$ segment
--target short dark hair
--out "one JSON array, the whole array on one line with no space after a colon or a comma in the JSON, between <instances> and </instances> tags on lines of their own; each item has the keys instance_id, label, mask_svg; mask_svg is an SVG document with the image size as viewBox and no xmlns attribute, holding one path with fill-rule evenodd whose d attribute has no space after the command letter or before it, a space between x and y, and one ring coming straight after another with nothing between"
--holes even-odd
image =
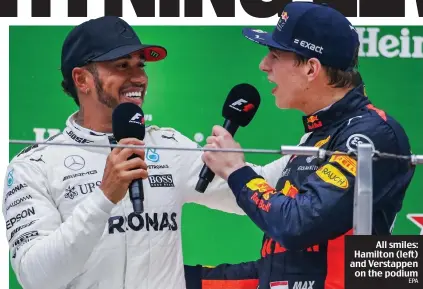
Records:
<instances>
[{"instance_id":1,"label":"short dark hair","mask_svg":"<svg viewBox=\"0 0 423 289\"><path fill-rule=\"evenodd\" d=\"M77 91L75 85L75 84L72 78L64 78L61 83L62 88L65 93L72 98L79 108L80 105ZM91 63L85 66L85 68L92 74L96 76L98 76L98 72L95 63Z\"/></svg>"},{"instance_id":2,"label":"short dark hair","mask_svg":"<svg viewBox=\"0 0 423 289\"><path fill-rule=\"evenodd\" d=\"M67 79L63 79L61 83L62 88L65 93L72 98L79 108L80 105L78 97L74 83L73 79L71 79L65 78Z\"/></svg>"},{"instance_id":3,"label":"short dark hair","mask_svg":"<svg viewBox=\"0 0 423 289\"><path fill-rule=\"evenodd\" d=\"M340 70L340 69L327 66L323 66L325 71L328 76L329 82L328 84L336 88L340 88L355 87L359 86L362 82L362 78L358 70L358 61L359 63L358 57L359 47L357 47L355 53L353 60L352 66L352 70L346 71ZM305 64L309 59L295 53L296 57L296 65Z\"/></svg>"}]
</instances>

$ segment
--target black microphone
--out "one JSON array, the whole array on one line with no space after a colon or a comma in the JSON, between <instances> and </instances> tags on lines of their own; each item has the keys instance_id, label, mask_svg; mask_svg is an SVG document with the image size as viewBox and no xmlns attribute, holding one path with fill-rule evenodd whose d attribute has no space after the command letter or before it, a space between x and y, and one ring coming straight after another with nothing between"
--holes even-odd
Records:
<instances>
[{"instance_id":1,"label":"black microphone","mask_svg":"<svg viewBox=\"0 0 423 289\"><path fill-rule=\"evenodd\" d=\"M245 127L250 123L258 109L260 102L260 95L256 88L249 84L239 84L231 89L223 106L222 115L225 119L223 126L233 137L240 126ZM204 193L208 185L213 179L215 175L205 164L200 173L198 181L196 185L195 190L201 193Z\"/></svg>"},{"instance_id":2,"label":"black microphone","mask_svg":"<svg viewBox=\"0 0 423 289\"><path fill-rule=\"evenodd\" d=\"M112 114L112 128L114 136L118 142L124 138L136 138L140 140L143 140L145 136L145 127L144 114L140 107L132 103L122 103L115 108ZM133 205L134 212L137 214L141 214L144 210L143 206L144 196L142 179L136 179L131 182L129 189L130 199ZM134 154L127 159L135 158L140 156Z\"/></svg>"}]
</instances>

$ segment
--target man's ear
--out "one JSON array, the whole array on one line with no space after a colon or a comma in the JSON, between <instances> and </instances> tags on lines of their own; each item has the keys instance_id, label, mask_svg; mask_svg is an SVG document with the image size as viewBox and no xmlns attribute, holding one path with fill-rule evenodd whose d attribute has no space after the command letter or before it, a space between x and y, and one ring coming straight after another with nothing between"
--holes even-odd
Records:
<instances>
[{"instance_id":1,"label":"man's ear","mask_svg":"<svg viewBox=\"0 0 423 289\"><path fill-rule=\"evenodd\" d=\"M74 81L76 89L81 92L87 94L92 86L92 76L86 69L78 67L77 67L73 69L72 73L72 77Z\"/></svg>"},{"instance_id":2,"label":"man's ear","mask_svg":"<svg viewBox=\"0 0 423 289\"><path fill-rule=\"evenodd\" d=\"M315 58L310 58L305 66L307 77L309 81L311 81L317 78L322 68L322 66L319 60Z\"/></svg>"}]
</instances>

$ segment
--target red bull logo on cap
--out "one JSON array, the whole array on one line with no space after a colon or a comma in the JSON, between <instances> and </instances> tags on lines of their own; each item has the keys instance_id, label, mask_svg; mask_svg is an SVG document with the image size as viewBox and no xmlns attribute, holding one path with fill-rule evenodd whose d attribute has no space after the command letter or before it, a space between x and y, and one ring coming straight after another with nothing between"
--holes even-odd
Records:
<instances>
[{"instance_id":1,"label":"red bull logo on cap","mask_svg":"<svg viewBox=\"0 0 423 289\"><path fill-rule=\"evenodd\" d=\"M279 20L277 24L277 28L280 32L282 29L289 17L287 12L283 11Z\"/></svg>"}]
</instances>

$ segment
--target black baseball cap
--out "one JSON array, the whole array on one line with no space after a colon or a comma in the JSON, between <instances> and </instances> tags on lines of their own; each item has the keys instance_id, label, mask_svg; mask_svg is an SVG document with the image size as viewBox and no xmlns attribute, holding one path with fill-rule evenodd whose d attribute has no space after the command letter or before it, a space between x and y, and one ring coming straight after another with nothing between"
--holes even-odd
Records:
<instances>
[{"instance_id":1,"label":"black baseball cap","mask_svg":"<svg viewBox=\"0 0 423 289\"><path fill-rule=\"evenodd\" d=\"M133 29L129 24L120 18L115 16L106 16L89 20L73 28L64 41L62 49L61 64L61 70L64 78L72 78L72 70L76 67L81 67L91 62L106 61L114 60L129 54L140 50L144 50L144 56L146 61L158 61L164 59L167 55L167 50L163 47L158 45L144 44L142 43Z\"/></svg>"},{"instance_id":2,"label":"black baseball cap","mask_svg":"<svg viewBox=\"0 0 423 289\"><path fill-rule=\"evenodd\" d=\"M256 29L244 28L242 32L245 37L254 42L283 51L290 51L308 58L317 58L324 65L346 71L350 70L354 68L354 57L359 46L359 38L356 30L344 15L338 11L328 6L309 2L291 2L285 6L276 26L272 33Z\"/></svg>"}]
</instances>

